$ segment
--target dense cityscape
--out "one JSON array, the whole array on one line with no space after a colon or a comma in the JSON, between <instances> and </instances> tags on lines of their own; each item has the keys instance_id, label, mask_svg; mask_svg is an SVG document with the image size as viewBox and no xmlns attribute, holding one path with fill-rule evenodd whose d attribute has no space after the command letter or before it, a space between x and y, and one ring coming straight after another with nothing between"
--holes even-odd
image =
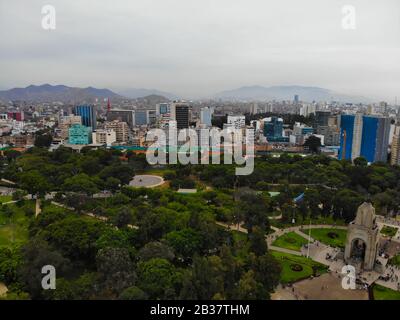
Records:
<instances>
[{"instance_id":1,"label":"dense cityscape","mask_svg":"<svg viewBox=\"0 0 400 320\"><path fill-rule=\"evenodd\" d=\"M1 275L3 299L209 299L358 299L399 297L399 282L400 222L396 219L400 203L398 179L400 175L399 107L383 102L373 104L329 102L303 102L298 94L288 101L172 101L162 96L153 95L138 99L96 97L78 104L62 102L3 101L1 108L2 152L2 200L0 238ZM151 129L157 128L167 130L170 125L179 129L232 128L239 130L254 129L255 169L249 176L234 176L234 164L207 165L189 164L150 165L146 159L146 152L153 140L146 138ZM346 225L358 220L380 231L373 240L359 236L348 254L346 241L351 241ZM45 260L57 268L57 289L46 291L40 287L40 269ZM354 291L341 288L342 268L351 258L360 278ZM368 241L375 243L374 258L364 262L371 249ZM218 149L222 157L226 147L222 144L212 146ZM322 296L324 285L332 288Z\"/></svg>"},{"instance_id":2,"label":"dense cityscape","mask_svg":"<svg viewBox=\"0 0 400 320\"><path fill-rule=\"evenodd\" d=\"M351 5L340 1L252 0L145 0L16 1L0 0L0 308L16 314L36 308L40 314L95 317L94 312L115 317L127 308L133 318L146 319L213 317L266 318L276 309L281 317L293 312L295 316L327 313L350 317L350 311L387 310L389 301L400 300L400 126L399 1L356 1ZM383 299L386 307L376 306Z\"/></svg>"}]
</instances>

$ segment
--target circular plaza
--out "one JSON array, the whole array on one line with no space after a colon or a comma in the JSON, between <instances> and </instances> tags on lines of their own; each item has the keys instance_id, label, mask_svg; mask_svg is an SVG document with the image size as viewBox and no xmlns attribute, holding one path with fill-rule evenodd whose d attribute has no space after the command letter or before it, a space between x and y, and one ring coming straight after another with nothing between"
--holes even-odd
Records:
<instances>
[{"instance_id":1,"label":"circular plaza","mask_svg":"<svg viewBox=\"0 0 400 320\"><path fill-rule=\"evenodd\" d=\"M164 179L162 177L153 175L137 175L130 181L129 186L134 187L138 187L138 188L142 187L147 188L153 188L161 185L165 183Z\"/></svg>"}]
</instances>

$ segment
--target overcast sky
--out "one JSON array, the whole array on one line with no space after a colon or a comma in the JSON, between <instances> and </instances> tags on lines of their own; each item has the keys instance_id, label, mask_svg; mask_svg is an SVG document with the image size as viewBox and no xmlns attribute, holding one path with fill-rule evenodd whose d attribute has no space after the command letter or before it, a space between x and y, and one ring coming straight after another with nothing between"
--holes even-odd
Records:
<instances>
[{"instance_id":1,"label":"overcast sky","mask_svg":"<svg viewBox=\"0 0 400 320\"><path fill-rule=\"evenodd\" d=\"M5 88L47 83L80 86L108 87L114 89L131 87L140 88L154 88L193 98L210 95L220 91L247 85L310 85L323 87L347 94L362 95L393 102L396 95L400 98L400 0L148 0L0 0L0 87ZM41 28L41 7L47 3L56 8L56 30L46 31ZM346 30L342 28L343 5L353 5L356 10L356 30Z\"/></svg>"}]
</instances>

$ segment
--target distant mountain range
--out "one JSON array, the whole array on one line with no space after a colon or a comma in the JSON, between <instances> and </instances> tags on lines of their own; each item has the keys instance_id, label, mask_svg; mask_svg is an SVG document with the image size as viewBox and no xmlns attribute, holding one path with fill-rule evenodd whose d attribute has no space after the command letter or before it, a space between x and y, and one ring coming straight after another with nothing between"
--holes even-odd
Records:
<instances>
[{"instance_id":1,"label":"distant mountain range","mask_svg":"<svg viewBox=\"0 0 400 320\"><path fill-rule=\"evenodd\" d=\"M119 95L133 99L141 98L143 97L155 95L158 96L162 96L171 100L177 99L179 97L178 96L172 93L162 91L155 89L134 88L128 88L130 89L118 90L117 89Z\"/></svg>"},{"instance_id":2,"label":"distant mountain range","mask_svg":"<svg viewBox=\"0 0 400 320\"><path fill-rule=\"evenodd\" d=\"M351 96L337 93L327 89L317 87L297 86L274 86L270 87L256 86L246 86L236 89L217 93L213 98L225 100L239 100L243 101L256 100L293 100L295 95L299 95L299 99L306 102L319 101L334 101L354 103L365 102L370 102L370 100L364 97Z\"/></svg>"},{"instance_id":3,"label":"distant mountain range","mask_svg":"<svg viewBox=\"0 0 400 320\"><path fill-rule=\"evenodd\" d=\"M33 102L53 102L58 101L66 103L78 103L85 102L89 103L93 102L97 99L102 99L109 98L113 100L130 98L131 99L142 100L148 97L152 97L151 100L157 101L167 99L174 100L178 98L174 94L154 89L136 89L134 88L122 90L117 93L108 89L101 89L90 87L85 88L71 87L63 85L55 85L46 84L42 85L31 85L25 88L16 88L0 91L0 101L6 102L12 100L17 100ZM341 94L327 89L317 87L295 86L274 86L270 87L256 86L247 86L236 89L218 93L211 97L215 99L244 101L265 100L293 100L295 95L299 95L299 99L306 102L319 101L334 101L354 103L367 103L372 101L364 97L360 97Z\"/></svg>"},{"instance_id":4,"label":"distant mountain range","mask_svg":"<svg viewBox=\"0 0 400 320\"><path fill-rule=\"evenodd\" d=\"M39 102L53 102L57 101L66 102L84 102L82 101L93 102L96 98L101 99L108 98L112 99L119 98L124 98L108 89L99 89L91 87L83 88L70 87L63 85L55 85L45 84L40 86L32 85L25 88L15 88L8 90L0 91L0 100L6 101L11 100L36 101Z\"/></svg>"}]
</instances>

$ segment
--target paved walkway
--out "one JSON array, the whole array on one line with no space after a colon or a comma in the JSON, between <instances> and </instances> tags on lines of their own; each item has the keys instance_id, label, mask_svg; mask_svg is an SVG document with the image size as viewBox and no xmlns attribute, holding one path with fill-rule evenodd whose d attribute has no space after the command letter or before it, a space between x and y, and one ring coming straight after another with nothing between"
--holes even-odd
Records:
<instances>
[{"instance_id":1,"label":"paved walkway","mask_svg":"<svg viewBox=\"0 0 400 320\"><path fill-rule=\"evenodd\" d=\"M285 234L290 232L294 232L307 239L310 237L299 230L305 228L313 229L326 228L347 229L347 227L340 226L326 225L309 225L305 226L297 226L281 229L274 227L270 227L274 232L266 236L266 240L268 245L268 248L272 250L295 255L300 256L307 256L308 252L303 246L302 251L297 251L275 246L274 247L273 243L276 239ZM330 265L329 264L324 257L326 256L326 253L332 253L333 248L328 247L330 246L321 245L318 251L327 247L325 251L321 253L317 254L312 254L315 250L312 252L310 252L310 258L319 256L317 261L326 265ZM242 227L242 223L231 225L221 222L216 222L217 224L226 228L230 230L235 230L244 233L248 233L247 229ZM315 240L311 238L311 242L314 242Z\"/></svg>"},{"instance_id":2,"label":"paved walkway","mask_svg":"<svg viewBox=\"0 0 400 320\"><path fill-rule=\"evenodd\" d=\"M104 222L108 222L109 220L109 218L102 216L97 215L91 212L82 212L82 214L100 220ZM54 205L64 208L68 210L75 211L75 209L67 206L61 203L59 203L54 201L50 202ZM138 229L139 227L135 225L128 224L127 227L133 229Z\"/></svg>"}]
</instances>

